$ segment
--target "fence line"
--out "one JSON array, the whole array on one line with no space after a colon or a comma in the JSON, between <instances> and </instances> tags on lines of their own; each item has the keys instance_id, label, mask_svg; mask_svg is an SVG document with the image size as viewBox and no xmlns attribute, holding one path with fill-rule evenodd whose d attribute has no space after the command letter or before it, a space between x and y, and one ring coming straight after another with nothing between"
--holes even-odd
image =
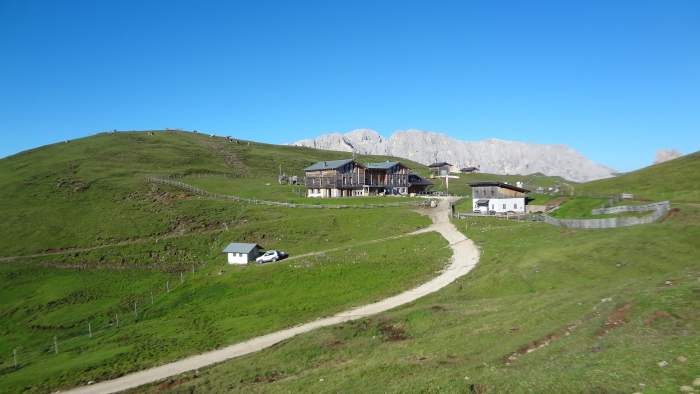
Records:
<instances>
[{"instance_id":1,"label":"fence line","mask_svg":"<svg viewBox=\"0 0 700 394\"><path fill-rule=\"evenodd\" d=\"M663 202L634 206L623 206L600 208L591 210L593 214L607 214L627 212L642 212L651 211L651 214L641 217L619 217L596 219L562 219L554 218L548 215L544 214L544 222L556 226L570 228L576 228L595 229L624 227L652 223L660 219L666 215L670 209L670 204L668 200Z\"/></svg>"},{"instance_id":2,"label":"fence line","mask_svg":"<svg viewBox=\"0 0 700 394\"><path fill-rule=\"evenodd\" d=\"M341 204L299 204L265 200L260 200L252 198L247 198L210 192L177 180L154 176L146 176L147 182L164 184L186 190L199 195L220 200L231 201L260 205L294 208L325 209L339 209L358 208L365 209L410 206L425 206L429 204L429 201L411 202L404 202L380 204L343 205Z\"/></svg>"},{"instance_id":3,"label":"fence line","mask_svg":"<svg viewBox=\"0 0 700 394\"><path fill-rule=\"evenodd\" d=\"M169 278L160 291L149 290L147 293L134 295L128 305L124 307L117 306L110 308L104 312L95 314L83 322L81 328L71 327L71 332L64 336L58 334L48 339L43 345L23 346L14 347L8 354L0 355L0 377L25 367L34 362L58 355L67 352L83 351L90 341L97 341L101 336L117 333L124 328L128 329L131 324L136 324L146 318L153 308L158 308L154 305L158 300L172 292L186 285L184 270L180 274L179 286L171 286ZM193 264L192 273L188 276L194 279L198 271Z\"/></svg>"}]
</instances>

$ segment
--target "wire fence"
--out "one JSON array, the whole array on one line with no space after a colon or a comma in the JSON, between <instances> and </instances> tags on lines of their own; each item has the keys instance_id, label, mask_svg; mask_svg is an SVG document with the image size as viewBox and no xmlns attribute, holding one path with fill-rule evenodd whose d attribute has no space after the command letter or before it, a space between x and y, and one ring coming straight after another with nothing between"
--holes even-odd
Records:
<instances>
[{"instance_id":1,"label":"wire fence","mask_svg":"<svg viewBox=\"0 0 700 394\"><path fill-rule=\"evenodd\" d=\"M181 189L186 190L198 195L213 199L238 202L251 204L291 208L326 209L340 209L357 208L364 209L411 206L420 207L429 206L430 201L426 200L422 201L412 201L377 204L306 204L282 202L278 201L263 200L252 198L247 198L231 195L222 194L210 192L189 184L176 180L164 177L154 176L146 176L147 182L172 186Z\"/></svg>"},{"instance_id":2,"label":"wire fence","mask_svg":"<svg viewBox=\"0 0 700 394\"><path fill-rule=\"evenodd\" d=\"M95 345L101 340L116 335L131 333L135 325L152 317L162 308L163 304L172 293L176 293L185 287L188 282L195 279L198 275L203 275L201 267L193 264L190 271L181 271L162 282L160 286L152 288L144 293L133 295L119 305L94 314L89 318L76 323L68 328L54 327L56 333L48 339L32 345L16 345L9 354L0 355L0 377L12 373L39 361L46 361L65 353L81 353L96 349ZM51 329L43 328L44 332Z\"/></svg>"}]
</instances>

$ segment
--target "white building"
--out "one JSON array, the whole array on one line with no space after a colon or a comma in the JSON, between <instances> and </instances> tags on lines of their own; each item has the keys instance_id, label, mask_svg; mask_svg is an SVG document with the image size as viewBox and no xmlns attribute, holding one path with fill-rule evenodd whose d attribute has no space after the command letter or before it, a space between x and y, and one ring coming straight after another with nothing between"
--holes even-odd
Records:
<instances>
[{"instance_id":1,"label":"white building","mask_svg":"<svg viewBox=\"0 0 700 394\"><path fill-rule=\"evenodd\" d=\"M472 190L472 196L474 212L478 212L483 214L494 213L500 214L509 212L522 213L526 211L526 207L527 198L525 194L530 191L520 187L498 182L478 182L468 184Z\"/></svg>"},{"instance_id":2,"label":"white building","mask_svg":"<svg viewBox=\"0 0 700 394\"><path fill-rule=\"evenodd\" d=\"M223 251L227 256L227 260L228 264L235 264L242 265L249 264L247 263L253 261L260 255L260 246L253 243L230 243Z\"/></svg>"}]
</instances>

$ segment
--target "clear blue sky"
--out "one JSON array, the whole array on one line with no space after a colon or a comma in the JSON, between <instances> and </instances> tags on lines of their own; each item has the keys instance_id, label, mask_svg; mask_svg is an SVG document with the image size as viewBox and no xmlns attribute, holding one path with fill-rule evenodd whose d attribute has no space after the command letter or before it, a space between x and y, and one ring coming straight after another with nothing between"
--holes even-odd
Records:
<instances>
[{"instance_id":1,"label":"clear blue sky","mask_svg":"<svg viewBox=\"0 0 700 394\"><path fill-rule=\"evenodd\" d=\"M178 127L280 144L322 133L366 127L387 135L397 129L415 128L442 132L466 140L492 138L567 144L593 160L624 171L650 164L657 148L676 148L685 153L700 150L700 1L458 1L452 2L364 1L223 1L219 2L153 1L60 1L0 0L0 156L56 141L88 135L100 130Z\"/></svg>"}]
</instances>

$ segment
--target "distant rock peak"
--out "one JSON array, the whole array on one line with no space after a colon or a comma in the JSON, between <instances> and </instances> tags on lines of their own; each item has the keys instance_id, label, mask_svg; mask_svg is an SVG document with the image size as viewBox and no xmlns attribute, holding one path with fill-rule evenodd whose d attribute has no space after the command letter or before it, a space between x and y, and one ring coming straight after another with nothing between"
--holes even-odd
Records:
<instances>
[{"instance_id":1,"label":"distant rock peak","mask_svg":"<svg viewBox=\"0 0 700 394\"><path fill-rule=\"evenodd\" d=\"M477 141L464 141L453 138L445 134L414 129L398 130L388 138L383 137L373 129L356 129L343 134L339 133L324 134L314 138L297 141L290 145L310 147L324 150L353 151L347 142L351 144L359 154L386 155L406 158L426 165L438 161L445 161L459 167L479 167L482 172L501 174L526 175L534 173L540 173L551 176L560 176L566 179L582 182L614 176L614 170L591 161L566 145L537 144L496 139L488 139Z\"/></svg>"}]
</instances>

